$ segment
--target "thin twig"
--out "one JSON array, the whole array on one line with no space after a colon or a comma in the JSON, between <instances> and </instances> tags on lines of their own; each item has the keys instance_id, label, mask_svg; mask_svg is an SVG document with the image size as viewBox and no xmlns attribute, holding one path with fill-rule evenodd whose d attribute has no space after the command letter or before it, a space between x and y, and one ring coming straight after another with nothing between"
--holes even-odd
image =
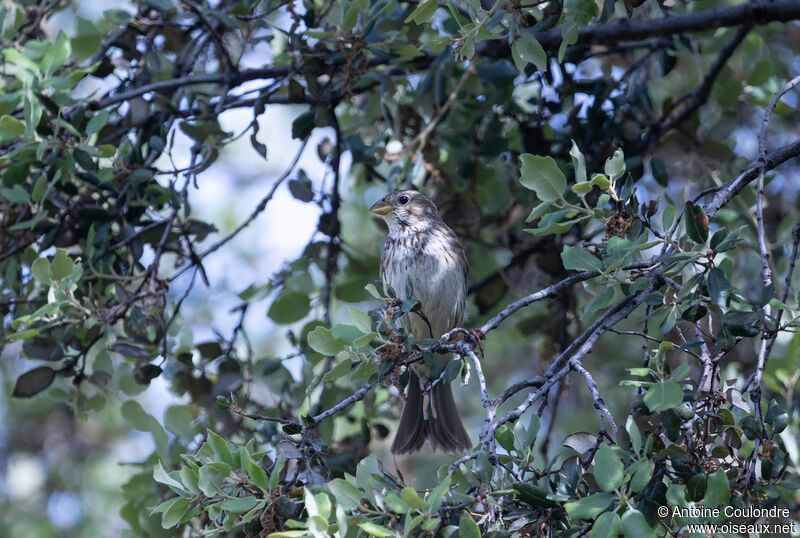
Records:
<instances>
[{"instance_id":1,"label":"thin twig","mask_svg":"<svg viewBox=\"0 0 800 538\"><path fill-rule=\"evenodd\" d=\"M577 357L573 357L569 362L571 367L577 372L583 375L594 400L594 405L601 415L601 431L605 430L604 420L608 422L613 433L613 439L616 443L617 427L613 416L606 406L600 394L596 383L591 375L582 365Z\"/></svg>"},{"instance_id":2,"label":"thin twig","mask_svg":"<svg viewBox=\"0 0 800 538\"><path fill-rule=\"evenodd\" d=\"M696 90L679 98L672 107L675 111L679 105L685 103L684 107L671 118L667 113L660 119L650 138L650 143L653 144L661 135L678 126L688 118L707 101L714 83L719 74L730 58L751 29L750 23L741 25L735 34L720 51L717 57L710 67L701 84Z\"/></svg>"},{"instance_id":3,"label":"thin twig","mask_svg":"<svg viewBox=\"0 0 800 538\"><path fill-rule=\"evenodd\" d=\"M289 176L296 166L300 159L309 139L304 139L293 160L284 172L273 184L269 191L254 209L246 220L241 223L235 230L215 243L197 256L201 260L227 243L236 236L262 213L284 180ZM168 279L172 281L194 265L194 263L190 263L180 269Z\"/></svg>"},{"instance_id":4,"label":"thin twig","mask_svg":"<svg viewBox=\"0 0 800 538\"><path fill-rule=\"evenodd\" d=\"M471 63L463 73L452 91L445 102L434 117L412 141L409 145L416 145L415 153L421 155L425 148L429 137L443 119L452 105L456 100L461 90L467 81L476 71L475 63Z\"/></svg>"},{"instance_id":5,"label":"thin twig","mask_svg":"<svg viewBox=\"0 0 800 538\"><path fill-rule=\"evenodd\" d=\"M756 213L758 228L758 241L760 254L762 284L765 289L772 285L772 273L769 262L769 253L767 248L763 214L763 196L765 175L767 167L766 135L773 110L783 95L800 84L800 77L796 77L774 94L767 107L764 114L758 138L759 148L757 193L756 194ZM761 384L771 348L770 341L773 336L766 325L771 315L771 306L768 301L762 308L765 325L757 359L757 365L750 391L751 399L753 403L756 419L761 427L761 438L766 438L767 433L761 406ZM760 470L758 450L760 437L758 438L749 463L746 483L751 484L760 480Z\"/></svg>"},{"instance_id":6,"label":"thin twig","mask_svg":"<svg viewBox=\"0 0 800 538\"><path fill-rule=\"evenodd\" d=\"M232 411L241 416L255 420L276 422L281 424L299 426L297 422L292 420L276 417L272 417L264 415L247 413L237 407L231 407Z\"/></svg>"},{"instance_id":7,"label":"thin twig","mask_svg":"<svg viewBox=\"0 0 800 538\"><path fill-rule=\"evenodd\" d=\"M376 386L377 382L368 382L350 396L341 401L337 404L323 412L311 417L314 424L318 423L325 419L330 417L340 412L349 406L363 399L369 392L372 388Z\"/></svg>"}]
</instances>

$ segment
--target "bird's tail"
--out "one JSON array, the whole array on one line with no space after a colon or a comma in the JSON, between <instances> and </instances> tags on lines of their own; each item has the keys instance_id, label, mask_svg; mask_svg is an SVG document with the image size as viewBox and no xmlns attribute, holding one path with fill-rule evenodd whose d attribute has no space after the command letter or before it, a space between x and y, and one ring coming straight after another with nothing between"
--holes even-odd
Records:
<instances>
[{"instance_id":1,"label":"bird's tail","mask_svg":"<svg viewBox=\"0 0 800 538\"><path fill-rule=\"evenodd\" d=\"M411 370L407 398L391 449L393 454L403 454L415 452L421 449L426 439L429 439L432 447L450 453L469 450L472 444L462 422L455 401L451 385L440 383L434 386L427 403L419 384L419 377Z\"/></svg>"}]
</instances>

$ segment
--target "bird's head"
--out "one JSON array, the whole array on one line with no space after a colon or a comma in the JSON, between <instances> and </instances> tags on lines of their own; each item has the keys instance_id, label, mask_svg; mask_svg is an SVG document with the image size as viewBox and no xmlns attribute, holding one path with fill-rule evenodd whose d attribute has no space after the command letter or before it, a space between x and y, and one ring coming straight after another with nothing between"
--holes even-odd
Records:
<instances>
[{"instance_id":1,"label":"bird's head","mask_svg":"<svg viewBox=\"0 0 800 538\"><path fill-rule=\"evenodd\" d=\"M370 207L370 211L382 217L386 222L391 233L401 233L409 231L420 231L427 228L433 223L440 220L438 209L431 199L421 192L410 190L391 192Z\"/></svg>"}]
</instances>

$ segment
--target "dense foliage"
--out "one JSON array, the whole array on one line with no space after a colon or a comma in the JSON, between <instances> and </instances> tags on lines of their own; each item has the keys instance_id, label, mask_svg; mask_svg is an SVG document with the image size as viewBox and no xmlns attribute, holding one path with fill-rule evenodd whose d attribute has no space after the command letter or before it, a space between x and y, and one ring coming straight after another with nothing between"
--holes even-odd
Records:
<instances>
[{"instance_id":1,"label":"dense foliage","mask_svg":"<svg viewBox=\"0 0 800 538\"><path fill-rule=\"evenodd\" d=\"M241 1L147 0L84 19L80 0L0 4L0 329L5 387L16 399L7 408L8 452L53 449L26 419L58 411L66 425L96 417L113 423L118 411L130 427L152 435L155 451L136 466L123 489L127 535L374 536L665 536L691 523L764 523L765 517L683 517L671 508L778 507L799 513L800 355L798 278L793 275L800 234L796 95L800 0L766 2L565 0L480 2L371 0ZM377 282L380 233L365 209L387 190L411 186L429 192L466 245L471 266L470 323L484 330L485 341L407 335L396 322L420 307ZM320 207L318 230L299 256L266 280L240 283L236 328L211 340L191 336L191 299L211 287L204 265L269 210L275 193L287 186L295 200ZM429 361L445 350L457 355L440 373L444 380L464 380L459 396L474 402L476 448L425 476L419 459L398 463L385 456L411 361ZM242 136L263 160L282 150L263 143L267 129L304 142L286 173L263 183L263 199L225 232L191 208L192 191L204 188L204 174ZM156 420L136 398L157 379L182 399ZM315 150L328 172L314 178L296 165L314 133ZM251 120L237 133L224 129L220 117L244 109ZM292 124L276 125L262 119L275 106L297 110ZM34 529L12 511L5 527L27 536ZM260 340L249 331L254 319L278 327ZM104 535L99 519L83 523L84 533ZM19 355L31 364L19 372L9 360ZM584 417L579 424L557 410Z\"/></svg>"}]
</instances>

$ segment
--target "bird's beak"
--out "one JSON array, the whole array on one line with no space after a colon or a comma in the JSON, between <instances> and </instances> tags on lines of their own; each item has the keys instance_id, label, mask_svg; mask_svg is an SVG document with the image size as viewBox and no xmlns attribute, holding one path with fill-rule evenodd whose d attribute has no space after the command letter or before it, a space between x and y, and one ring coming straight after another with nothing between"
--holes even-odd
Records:
<instances>
[{"instance_id":1,"label":"bird's beak","mask_svg":"<svg viewBox=\"0 0 800 538\"><path fill-rule=\"evenodd\" d=\"M388 214L392 211L392 206L382 200L372 205L369 210L374 213L378 215L384 216Z\"/></svg>"}]
</instances>

